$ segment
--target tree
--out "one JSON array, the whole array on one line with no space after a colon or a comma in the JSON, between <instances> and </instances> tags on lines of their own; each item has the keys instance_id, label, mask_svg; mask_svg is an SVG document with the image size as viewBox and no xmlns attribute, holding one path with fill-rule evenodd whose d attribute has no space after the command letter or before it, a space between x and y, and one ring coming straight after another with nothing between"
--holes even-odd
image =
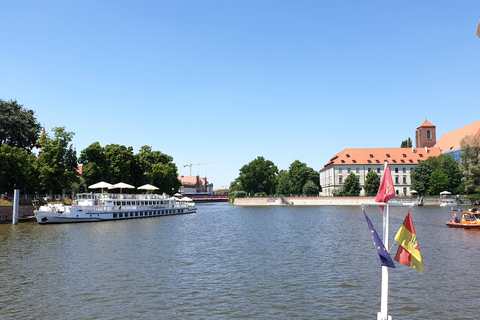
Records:
<instances>
[{"instance_id":1,"label":"tree","mask_svg":"<svg viewBox=\"0 0 480 320\"><path fill-rule=\"evenodd\" d=\"M41 126L35 117L34 112L23 107L23 105L18 104L16 100L4 101L0 99L0 145L4 144L4 143L12 147L17 147L25 149L30 154L40 136Z\"/></svg>"},{"instance_id":2,"label":"tree","mask_svg":"<svg viewBox=\"0 0 480 320\"><path fill-rule=\"evenodd\" d=\"M2 193L6 192L11 193L15 188L26 193L35 192L38 187L38 172L35 165L36 158L33 154L29 154L22 148L12 147L6 144L2 144L0 147L0 192Z\"/></svg>"},{"instance_id":3,"label":"tree","mask_svg":"<svg viewBox=\"0 0 480 320\"><path fill-rule=\"evenodd\" d=\"M412 141L410 137L406 140L402 141L401 146L401 148L411 148L412 146Z\"/></svg>"},{"instance_id":4,"label":"tree","mask_svg":"<svg viewBox=\"0 0 480 320\"><path fill-rule=\"evenodd\" d=\"M77 172L77 162L76 153L71 143L74 133L65 131L65 127L57 127L53 128L54 134L54 138L49 138L47 134L43 134L40 140L41 152L37 161L39 173L39 181L42 191L59 194L65 191L71 191L71 184L78 181Z\"/></svg>"},{"instance_id":5,"label":"tree","mask_svg":"<svg viewBox=\"0 0 480 320\"><path fill-rule=\"evenodd\" d=\"M433 171L430 177L429 182L429 188L428 193L431 195L435 195L439 194L443 191L447 191L449 190L450 180L448 176L443 172L439 169Z\"/></svg>"},{"instance_id":6,"label":"tree","mask_svg":"<svg viewBox=\"0 0 480 320\"><path fill-rule=\"evenodd\" d=\"M480 138L474 135L470 135L465 137L461 141L461 160L460 167L463 174L463 182L465 187L465 191L469 194L476 193L480 193Z\"/></svg>"},{"instance_id":7,"label":"tree","mask_svg":"<svg viewBox=\"0 0 480 320\"><path fill-rule=\"evenodd\" d=\"M290 176L288 172L284 170L281 170L278 174L276 178L276 193L279 194L284 195L288 195L292 193L292 183L290 179Z\"/></svg>"},{"instance_id":8,"label":"tree","mask_svg":"<svg viewBox=\"0 0 480 320\"><path fill-rule=\"evenodd\" d=\"M278 173L278 169L271 160L266 160L263 156L259 156L248 164L243 166L240 170L238 181L243 188L247 193L253 193L264 192L268 194L272 194L275 190L275 178Z\"/></svg>"},{"instance_id":9,"label":"tree","mask_svg":"<svg viewBox=\"0 0 480 320\"><path fill-rule=\"evenodd\" d=\"M109 181L108 166L106 158L105 149L101 146L99 142L95 142L80 152L80 156L78 161L83 165L82 170L82 178L83 182L87 187L98 182L103 181Z\"/></svg>"},{"instance_id":10,"label":"tree","mask_svg":"<svg viewBox=\"0 0 480 320\"><path fill-rule=\"evenodd\" d=\"M298 194L302 194L305 183L310 180L310 181L314 182L317 187L321 190L318 172L298 160L296 160L290 165L289 170L290 179L292 186L291 193Z\"/></svg>"},{"instance_id":11,"label":"tree","mask_svg":"<svg viewBox=\"0 0 480 320\"><path fill-rule=\"evenodd\" d=\"M459 165L452 156L448 155L440 155L437 157L431 157L426 160L426 162L429 166L432 172L432 174L430 181L430 194L437 194L443 191L449 191L455 193L461 193L459 189L461 185L462 174L460 170ZM441 187L443 190L436 190ZM448 180L448 184L445 178L445 176ZM437 178L440 181L436 181ZM435 175L433 174L438 171Z\"/></svg>"},{"instance_id":12,"label":"tree","mask_svg":"<svg viewBox=\"0 0 480 320\"><path fill-rule=\"evenodd\" d=\"M347 177L345 180L343 188L343 193L348 194L350 194L359 195L361 188L359 181L359 179L352 171Z\"/></svg>"},{"instance_id":13,"label":"tree","mask_svg":"<svg viewBox=\"0 0 480 320\"><path fill-rule=\"evenodd\" d=\"M152 148L148 146L142 146L139 153L136 155L137 161L145 174L146 183L147 182L159 188L158 192L162 192L169 193L173 190L177 191L182 186L178 178L178 170L176 166L173 162L173 157L170 156L159 151L152 151Z\"/></svg>"},{"instance_id":14,"label":"tree","mask_svg":"<svg viewBox=\"0 0 480 320\"><path fill-rule=\"evenodd\" d=\"M424 161L420 161L415 167L411 174L411 188L416 191L417 191L419 195L428 195L430 190L430 176L432 171L429 165Z\"/></svg>"},{"instance_id":15,"label":"tree","mask_svg":"<svg viewBox=\"0 0 480 320\"><path fill-rule=\"evenodd\" d=\"M377 193L380 185L380 178L376 172L372 170L367 173L364 187L365 193L365 194L369 195Z\"/></svg>"},{"instance_id":16,"label":"tree","mask_svg":"<svg viewBox=\"0 0 480 320\"><path fill-rule=\"evenodd\" d=\"M106 174L107 180L113 183L123 182L135 186L140 186L144 181L144 173L133 152L133 148L111 143L110 145L105 146L105 153L107 165L107 170Z\"/></svg>"},{"instance_id":17,"label":"tree","mask_svg":"<svg viewBox=\"0 0 480 320\"><path fill-rule=\"evenodd\" d=\"M308 180L305 184L303 188L303 194L308 195L318 195L319 191L319 190L318 186L313 182L314 181Z\"/></svg>"}]
</instances>

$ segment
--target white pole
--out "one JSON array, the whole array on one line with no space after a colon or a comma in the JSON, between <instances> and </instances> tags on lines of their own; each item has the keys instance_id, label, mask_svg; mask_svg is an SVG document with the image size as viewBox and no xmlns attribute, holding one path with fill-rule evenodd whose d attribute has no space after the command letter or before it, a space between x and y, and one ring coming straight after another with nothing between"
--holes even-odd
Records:
<instances>
[{"instance_id":1,"label":"white pole","mask_svg":"<svg viewBox=\"0 0 480 320\"><path fill-rule=\"evenodd\" d=\"M19 213L18 215L19 207L19 189L15 189L14 192L14 198L13 211L13 215L12 224L15 225L18 223L18 219Z\"/></svg>"},{"instance_id":2,"label":"white pole","mask_svg":"<svg viewBox=\"0 0 480 320\"><path fill-rule=\"evenodd\" d=\"M381 298L381 311L377 315L377 320L391 320L391 318L388 314L388 296L389 282L388 267L382 265L382 275ZM389 248L388 238L389 230L389 205L387 204L384 209L383 214L383 241L385 248Z\"/></svg>"}]
</instances>

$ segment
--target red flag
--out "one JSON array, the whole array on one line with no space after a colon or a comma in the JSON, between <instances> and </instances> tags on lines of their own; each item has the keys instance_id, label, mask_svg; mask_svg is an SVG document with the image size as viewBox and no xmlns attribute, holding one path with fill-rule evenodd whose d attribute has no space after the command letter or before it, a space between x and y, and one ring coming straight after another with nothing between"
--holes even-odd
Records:
<instances>
[{"instance_id":1,"label":"red flag","mask_svg":"<svg viewBox=\"0 0 480 320\"><path fill-rule=\"evenodd\" d=\"M375 201L377 202L381 202L385 203L389 200L395 196L395 191L391 174L389 167L387 163L385 163L385 171L379 188L377 194Z\"/></svg>"}]
</instances>

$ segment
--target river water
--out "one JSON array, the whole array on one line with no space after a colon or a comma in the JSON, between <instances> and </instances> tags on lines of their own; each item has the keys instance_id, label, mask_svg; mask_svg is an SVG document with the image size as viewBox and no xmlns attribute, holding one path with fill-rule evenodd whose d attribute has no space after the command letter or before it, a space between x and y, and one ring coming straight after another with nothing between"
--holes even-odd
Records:
<instances>
[{"instance_id":1,"label":"river water","mask_svg":"<svg viewBox=\"0 0 480 320\"><path fill-rule=\"evenodd\" d=\"M53 225L39 225L35 223L22 223L18 225L0 225L1 256L0 271L0 318L17 319L375 319L380 307L381 269L361 207L326 206L302 207L236 207L225 204L199 204L197 214L108 222ZM411 212L424 262L424 274L396 263L397 269L390 269L389 315L396 319L480 319L480 292L478 270L480 263L480 231L449 229L444 223L452 217L449 209L436 207L415 207ZM407 208L390 208L390 244L403 222ZM382 216L379 208L369 206L367 213L381 236ZM397 247L396 243L390 254L394 257Z\"/></svg>"}]
</instances>

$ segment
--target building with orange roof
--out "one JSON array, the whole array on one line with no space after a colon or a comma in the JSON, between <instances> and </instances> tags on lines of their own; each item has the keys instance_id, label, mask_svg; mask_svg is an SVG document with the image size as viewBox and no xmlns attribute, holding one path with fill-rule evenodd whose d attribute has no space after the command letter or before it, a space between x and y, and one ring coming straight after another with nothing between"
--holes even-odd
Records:
<instances>
[{"instance_id":1,"label":"building with orange roof","mask_svg":"<svg viewBox=\"0 0 480 320\"><path fill-rule=\"evenodd\" d=\"M449 155L453 156L456 161L460 163L460 143L462 139L466 136L470 135L474 135L480 138L480 121L478 121L473 123L449 132L442 135L438 141L436 142L435 147L439 148L442 154Z\"/></svg>"},{"instance_id":2,"label":"building with orange roof","mask_svg":"<svg viewBox=\"0 0 480 320\"><path fill-rule=\"evenodd\" d=\"M326 196L332 196L335 189L341 189L346 178L352 172L358 177L361 186L364 186L367 174L372 170L381 176L384 170L384 163L388 162L392 175L397 195L410 195L411 187L411 183L410 174L419 161L425 160L432 156L440 156L440 148L426 148L347 148L333 156L320 172L320 183L322 187L321 195Z\"/></svg>"},{"instance_id":3,"label":"building with orange roof","mask_svg":"<svg viewBox=\"0 0 480 320\"><path fill-rule=\"evenodd\" d=\"M187 195L200 194L213 194L213 184L208 182L206 177L202 178L198 176L179 176L178 178L182 185L180 189L180 193Z\"/></svg>"},{"instance_id":4,"label":"building with orange roof","mask_svg":"<svg viewBox=\"0 0 480 320\"><path fill-rule=\"evenodd\" d=\"M430 122L426 120L417 128L415 138L416 148L422 148L426 147L430 148L435 146L436 140L436 126L430 123Z\"/></svg>"},{"instance_id":5,"label":"building with orange roof","mask_svg":"<svg viewBox=\"0 0 480 320\"><path fill-rule=\"evenodd\" d=\"M381 176L383 173L385 160L390 166L397 196L398 195L410 195L411 187L411 183L410 174L414 168L420 161L425 160L432 156L438 156L441 154L452 155L456 161L460 162L460 143L463 138L468 135L474 135L480 138L480 120L471 124L452 131L442 135L438 141L436 141L436 126L426 120L416 129L415 138L415 148L375 148L353 149L345 149L334 156L330 160L320 171L320 183L322 187L322 191L319 195L332 196L334 190L343 188L343 183L347 176L352 172L356 173L362 187L364 186L367 173L374 170Z\"/></svg>"}]
</instances>

